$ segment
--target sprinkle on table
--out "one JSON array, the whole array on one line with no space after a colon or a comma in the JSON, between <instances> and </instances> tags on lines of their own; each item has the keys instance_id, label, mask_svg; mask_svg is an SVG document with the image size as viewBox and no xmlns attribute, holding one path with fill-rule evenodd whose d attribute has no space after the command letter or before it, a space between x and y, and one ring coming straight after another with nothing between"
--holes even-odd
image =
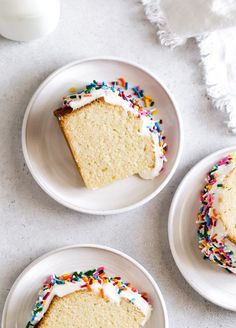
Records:
<instances>
[{"instance_id":1,"label":"sprinkle on table","mask_svg":"<svg viewBox=\"0 0 236 328\"><path fill-rule=\"evenodd\" d=\"M78 90L78 88L74 86L72 86L69 90L70 93L76 93Z\"/></svg>"}]
</instances>

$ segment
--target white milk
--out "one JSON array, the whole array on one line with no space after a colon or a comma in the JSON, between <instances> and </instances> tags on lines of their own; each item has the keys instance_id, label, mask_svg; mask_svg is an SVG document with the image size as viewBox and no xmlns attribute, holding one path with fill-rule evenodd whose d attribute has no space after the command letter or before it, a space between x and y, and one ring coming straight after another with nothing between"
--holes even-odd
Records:
<instances>
[{"instance_id":1,"label":"white milk","mask_svg":"<svg viewBox=\"0 0 236 328\"><path fill-rule=\"evenodd\" d=\"M49 33L55 29L57 25L59 19L60 13L60 0L0 0L0 34L6 38L18 41L28 41L39 38Z\"/></svg>"}]
</instances>

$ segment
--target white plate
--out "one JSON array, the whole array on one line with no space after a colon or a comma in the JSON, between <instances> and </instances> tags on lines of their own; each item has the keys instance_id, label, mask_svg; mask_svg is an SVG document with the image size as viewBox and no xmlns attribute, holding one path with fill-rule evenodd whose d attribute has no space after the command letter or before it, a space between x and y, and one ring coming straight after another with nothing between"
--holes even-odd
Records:
<instances>
[{"instance_id":1,"label":"white plate","mask_svg":"<svg viewBox=\"0 0 236 328\"><path fill-rule=\"evenodd\" d=\"M46 254L36 260L23 271L14 284L11 289L5 304L2 320L2 328L24 328L30 318L32 309L38 292L46 278L51 274L58 274L69 273L75 271L85 271L97 267L104 266L107 273L112 276L121 276L124 281L128 281L142 292L147 292L152 303L153 309L151 317L145 327L148 328L168 328L168 320L166 308L161 292L154 280L146 270L138 263L135 260L121 252L107 247L94 245L75 245L55 250L55 251Z\"/></svg>"},{"instance_id":2,"label":"white plate","mask_svg":"<svg viewBox=\"0 0 236 328\"><path fill-rule=\"evenodd\" d=\"M203 260L203 256L198 248L197 227L195 219L200 208L200 192L204 185L206 176L214 164L215 164L222 158L232 152L236 152L236 146L234 147L226 148L218 151L205 158L192 168L182 181L176 192L171 205L169 216L169 240L172 253L176 263L183 276L194 289L205 298L214 303L224 308L236 311L236 276L229 273L215 264L207 260Z\"/></svg>"},{"instance_id":3,"label":"white plate","mask_svg":"<svg viewBox=\"0 0 236 328\"><path fill-rule=\"evenodd\" d=\"M151 73L139 66L121 60L109 58L93 58L72 63L58 70L48 77L41 85L33 96L27 108L23 122L22 135L23 151L27 165L37 183L53 198L60 203L77 211L96 214L111 214L126 211L141 205L150 200L161 191L173 175L179 161L181 145L181 124L177 108L172 97L159 81ZM122 74L133 85L141 84L148 94L152 95L159 108L159 117L163 119L164 130L168 144L168 161L161 175L153 180L146 181L136 176L112 184L99 190L93 191L86 189L74 164L73 160L57 122L52 112L61 105L62 96L67 94L70 87L75 85L81 88L94 79L108 81L117 80Z\"/></svg>"}]
</instances>

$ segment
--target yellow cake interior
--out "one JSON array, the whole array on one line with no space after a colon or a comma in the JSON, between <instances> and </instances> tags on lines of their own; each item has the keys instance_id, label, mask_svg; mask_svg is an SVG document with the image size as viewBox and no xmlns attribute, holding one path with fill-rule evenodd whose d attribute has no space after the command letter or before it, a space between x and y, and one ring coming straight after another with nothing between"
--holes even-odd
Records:
<instances>
[{"instance_id":1,"label":"yellow cake interior","mask_svg":"<svg viewBox=\"0 0 236 328\"><path fill-rule=\"evenodd\" d=\"M219 210L220 216L226 229L228 238L235 243L236 243L236 166L235 168L231 170L229 174L225 177L223 184L223 187L220 195L219 202Z\"/></svg>"},{"instance_id":2,"label":"yellow cake interior","mask_svg":"<svg viewBox=\"0 0 236 328\"><path fill-rule=\"evenodd\" d=\"M84 291L77 291L62 297L55 296L52 301L47 311L41 321L35 326L38 328L139 328L144 320L144 314L132 303L124 299L121 300L120 304L110 302L110 301L92 292Z\"/></svg>"},{"instance_id":3,"label":"yellow cake interior","mask_svg":"<svg viewBox=\"0 0 236 328\"><path fill-rule=\"evenodd\" d=\"M61 117L59 122L76 163L78 167L86 186L91 189L97 189L115 181L121 179L134 175L146 169L151 170L155 167L155 155L153 141L150 135L145 135L141 133L143 121L131 112L127 112L120 106L107 103L101 98L88 104L81 108L66 114Z\"/></svg>"}]
</instances>

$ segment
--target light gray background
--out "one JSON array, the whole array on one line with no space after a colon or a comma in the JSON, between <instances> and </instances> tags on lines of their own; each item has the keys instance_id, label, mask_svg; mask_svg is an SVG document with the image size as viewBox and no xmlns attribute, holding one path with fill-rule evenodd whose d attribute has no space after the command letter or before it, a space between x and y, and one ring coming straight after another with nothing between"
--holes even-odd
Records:
<instances>
[{"instance_id":1,"label":"light gray background","mask_svg":"<svg viewBox=\"0 0 236 328\"><path fill-rule=\"evenodd\" d=\"M17 43L0 38L0 90L1 108L0 131L0 175L1 179L0 190L0 310L2 310L7 295L14 281L22 270L33 260L44 253L58 247L78 243L96 243L111 246L127 253L143 264L154 277L162 290L168 309L171 328L197 328L236 327L236 314L222 309L206 301L200 296L185 282L174 263L168 244L167 228L168 212L173 195L180 181L192 166L206 155L225 146L236 144L236 138L228 134L223 122L223 115L214 111L205 95L205 90L201 78L198 50L195 42L190 42L186 45L173 51L160 45L155 34L155 29L145 18L143 9L138 0L121 0L117 1L95 0L64 0L62 4L62 13L60 23L56 31L44 39L28 43ZM25 109L33 93L42 81L57 68L74 60L99 55L107 55L118 56L142 64L155 73L169 88L175 96L183 117L185 141L182 159L175 176L164 190L153 200L141 208L125 214L99 217L80 214L63 207L47 196L38 186L29 173L24 161L21 148L21 126Z\"/></svg>"}]
</instances>

